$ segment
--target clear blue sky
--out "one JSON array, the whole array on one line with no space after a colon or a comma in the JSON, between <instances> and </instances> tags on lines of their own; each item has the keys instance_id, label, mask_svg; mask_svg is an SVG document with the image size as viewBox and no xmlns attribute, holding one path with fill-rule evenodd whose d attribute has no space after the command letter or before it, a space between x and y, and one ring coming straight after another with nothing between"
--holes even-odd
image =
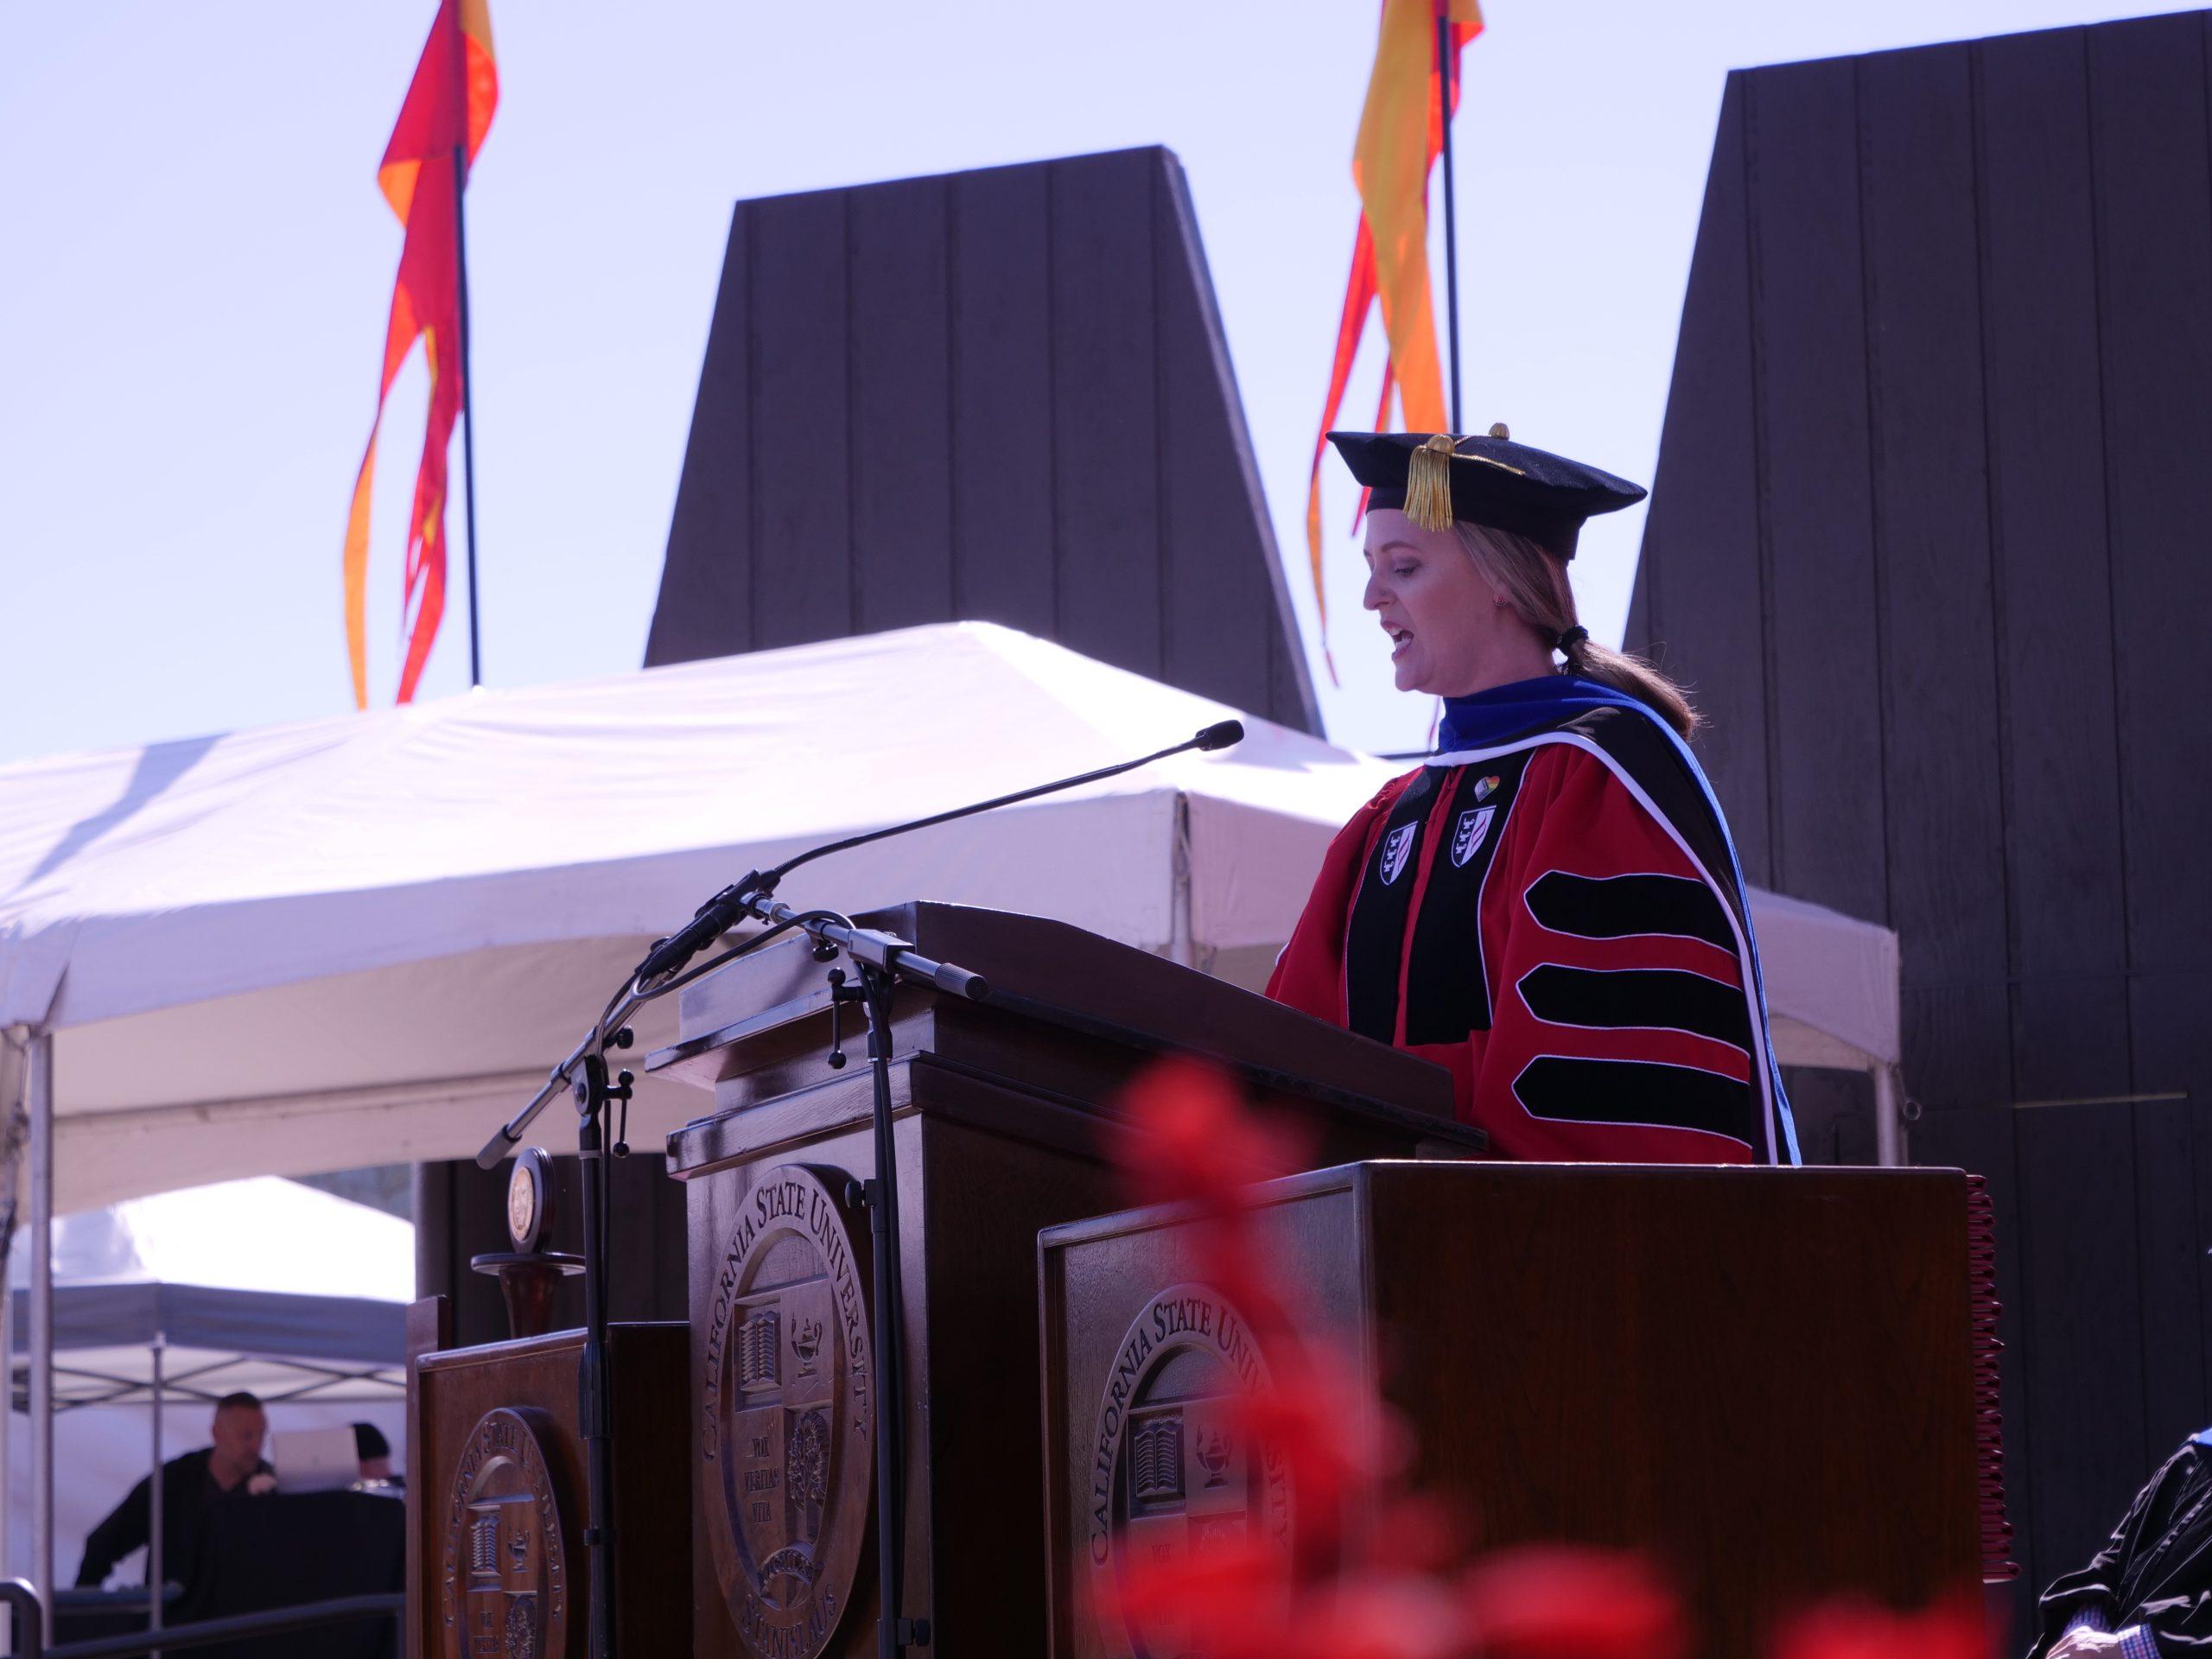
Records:
<instances>
[{"instance_id":1,"label":"clear blue sky","mask_svg":"<svg viewBox=\"0 0 2212 1659\"><path fill-rule=\"evenodd\" d=\"M741 197L1160 142L1187 168L1271 507L1313 647L1303 572L1303 484L1355 220L1348 165L1378 10L1372 0L1132 0L1106 8L968 0L795 6L699 0L492 0L503 97L470 196L486 679L502 686L620 671L640 661L732 201ZM372 175L434 7L429 0L302 8L295 0L74 0L0 14L0 213L10 249L0 292L0 761L327 714L349 708L338 564L346 500L368 426L398 236ZM1518 436L1649 480L1721 83L1728 67L2096 20L2142 10L2093 0L1491 0L1489 31L1469 50L1458 145L1469 424L1508 419ZM1332 735L1378 748L1418 741L1427 711L1389 692L1380 637L1357 609L1358 555L1347 536L1333 545L1332 639L1345 684L1322 695ZM420 441L420 369L402 378L385 429L371 582L372 690L388 702L399 664L397 528ZM1587 620L1617 636L1632 575L1640 512L1593 526L1575 568ZM456 601L425 680L426 696L466 686L466 619ZM1372 410L1371 358L1350 405ZM1339 486L1327 517L1340 536L1351 503Z\"/></svg>"}]
</instances>

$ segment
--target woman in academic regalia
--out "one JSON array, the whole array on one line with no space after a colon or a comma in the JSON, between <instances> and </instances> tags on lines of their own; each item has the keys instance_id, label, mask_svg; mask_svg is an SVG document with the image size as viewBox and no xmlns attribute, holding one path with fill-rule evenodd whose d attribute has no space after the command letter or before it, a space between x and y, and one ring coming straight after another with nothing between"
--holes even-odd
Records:
<instances>
[{"instance_id":1,"label":"woman in academic regalia","mask_svg":"<svg viewBox=\"0 0 2212 1659\"><path fill-rule=\"evenodd\" d=\"M1796 1163L1796 1139L1771 1053L1745 891L1725 821L1687 742L1697 718L1683 692L1643 660L1599 646L1579 624L1567 568L1584 519L1641 500L1643 490L1599 470L1513 442L1501 425L1486 436L1332 433L1328 436L1370 496L1364 541L1370 575L1363 601L1389 638L1397 689L1444 698L1440 753L1381 790L1338 834L1268 990L1277 1000L1442 1064L1454 1074L1459 1112L1509 1158L1573 1160Z\"/></svg>"}]
</instances>

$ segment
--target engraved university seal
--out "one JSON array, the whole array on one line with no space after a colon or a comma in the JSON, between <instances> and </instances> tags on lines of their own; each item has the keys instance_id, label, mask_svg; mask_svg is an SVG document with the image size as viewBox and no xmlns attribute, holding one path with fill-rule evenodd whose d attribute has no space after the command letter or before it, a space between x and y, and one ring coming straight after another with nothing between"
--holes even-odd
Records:
<instances>
[{"instance_id":1,"label":"engraved university seal","mask_svg":"<svg viewBox=\"0 0 2212 1659\"><path fill-rule=\"evenodd\" d=\"M534 1410L496 1408L481 1418L461 1450L447 1497L442 1586L442 1650L447 1659L559 1659L566 1653L569 1592L561 1517L550 1473L535 1429L545 1421Z\"/></svg>"},{"instance_id":2,"label":"engraved university seal","mask_svg":"<svg viewBox=\"0 0 2212 1659\"><path fill-rule=\"evenodd\" d=\"M1172 1560L1259 1536L1289 1560L1294 1512L1287 1471L1279 1446L1249 1440L1234 1404L1235 1395L1268 1389L1273 1380L1248 1319L1220 1293L1204 1284L1182 1283L1160 1291L1139 1313L1118 1349L1102 1396L1092 1446L1085 1530L1088 1554L1101 1592L1112 1590L1130 1559ZM1183 1652L1184 1634L1162 1622L1145 1628L1101 1614L1101 1633L1116 1654L1149 1656Z\"/></svg>"},{"instance_id":3,"label":"engraved university seal","mask_svg":"<svg viewBox=\"0 0 2212 1659\"><path fill-rule=\"evenodd\" d=\"M842 1205L832 1195L845 1181L797 1164L762 1171L727 1240L706 1324L700 1427L705 1517L718 1579L741 1640L756 1659L815 1659L829 1643L848 1605L868 1522L874 1446L874 1389L868 1306Z\"/></svg>"}]
</instances>

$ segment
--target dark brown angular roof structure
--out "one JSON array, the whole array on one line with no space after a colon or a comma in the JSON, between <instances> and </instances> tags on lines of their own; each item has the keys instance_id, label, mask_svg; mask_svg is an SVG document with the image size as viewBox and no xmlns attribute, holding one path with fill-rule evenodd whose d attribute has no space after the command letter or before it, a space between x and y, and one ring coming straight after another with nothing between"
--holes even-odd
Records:
<instances>
[{"instance_id":1,"label":"dark brown angular roof structure","mask_svg":"<svg viewBox=\"0 0 2212 1659\"><path fill-rule=\"evenodd\" d=\"M2211 750L2196 714L2212 594L2212 174L2207 154L2212 15L2198 12L1738 73L1728 81L1694 257L1630 632L1690 683L1713 728L1700 746L1752 881L1892 925L1902 941L1906 1086L1927 1109L1910 1130L1914 1158L1985 1173L1996 1203L2005 1357L2007 1478L2027 1592L2087 1560L2148 1471L2212 1414L2212 1282L2202 1219L2212 1217ZM1811 1077L1797 1090L1809 1156L1849 1154L1833 1126L1859 1122Z\"/></svg>"},{"instance_id":2,"label":"dark brown angular roof structure","mask_svg":"<svg viewBox=\"0 0 2212 1659\"><path fill-rule=\"evenodd\" d=\"M646 652L649 665L954 620L995 620L1301 729L1319 732L1319 718L1180 164L1166 149L1146 149L747 201L736 207Z\"/></svg>"}]
</instances>

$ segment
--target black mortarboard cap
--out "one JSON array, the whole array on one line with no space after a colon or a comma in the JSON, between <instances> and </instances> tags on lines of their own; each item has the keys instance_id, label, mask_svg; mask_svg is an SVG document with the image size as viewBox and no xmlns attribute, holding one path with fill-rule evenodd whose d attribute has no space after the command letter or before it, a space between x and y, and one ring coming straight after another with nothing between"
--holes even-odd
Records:
<instances>
[{"instance_id":1,"label":"black mortarboard cap","mask_svg":"<svg viewBox=\"0 0 2212 1659\"><path fill-rule=\"evenodd\" d=\"M1564 561L1573 558L1580 527L1586 518L1625 508L1645 498L1642 487L1594 467L1511 441L1502 423L1487 435L1461 437L1414 433L1329 432L1328 435L1357 481L1370 490L1370 507L1402 510L1426 528L1440 531L1455 519L1493 527L1529 537Z\"/></svg>"}]
</instances>

